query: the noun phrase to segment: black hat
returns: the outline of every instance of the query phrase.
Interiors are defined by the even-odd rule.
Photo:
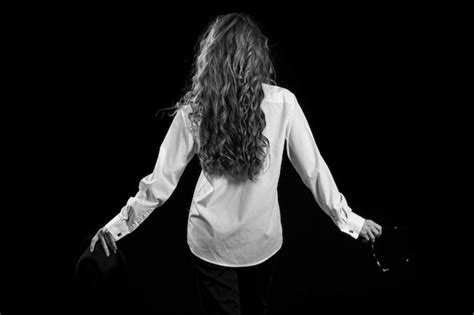
[[[86,247],[86,248],[78,260],[76,267],[76,277],[80,285],[89,288],[97,288],[113,286],[127,280],[127,269],[125,259],[119,248],[118,247],[116,253],[109,249],[110,255],[107,257],[100,241],[97,242],[93,252],[90,251],[90,243],[93,236],[89,236],[83,243],[81,247]]]

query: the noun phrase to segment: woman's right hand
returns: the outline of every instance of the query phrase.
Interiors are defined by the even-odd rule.
[[[105,227],[100,229],[99,230],[92,239],[91,242],[90,246],[90,250],[92,253],[94,249],[97,242],[100,241],[101,244],[105,252],[107,257],[108,257],[110,253],[109,250],[108,246],[112,249],[115,254],[117,251],[117,246],[115,241],[111,233]]]

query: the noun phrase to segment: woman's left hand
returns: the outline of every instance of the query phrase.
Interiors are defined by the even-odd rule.
[[[373,221],[366,219],[359,234],[362,239],[363,242],[370,242],[374,243],[377,238],[381,236],[382,232],[382,226],[381,226]]]

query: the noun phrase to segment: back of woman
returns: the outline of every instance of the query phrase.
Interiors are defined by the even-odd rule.
[[[201,306],[206,313],[241,314],[241,310],[265,313],[272,276],[275,271],[277,254],[283,245],[283,238],[277,189],[284,150],[305,185],[312,193],[317,204],[332,220],[340,230],[355,239],[362,235],[365,240],[373,240],[381,234],[381,227],[372,221],[364,219],[352,211],[343,194],[339,192],[330,171],[320,153],[305,115],[294,94],[276,84],[267,38],[262,33],[258,25],[248,15],[234,13],[217,17],[206,29],[199,40],[190,86],[175,107],[172,123],[160,147],[158,158],[153,171],[141,180],[137,194],[130,198],[120,212],[98,232],[91,243],[91,250],[99,239],[108,254],[108,245],[115,250],[117,241],[134,231],[155,209],[162,206],[171,195],[190,160],[197,154],[202,169],[189,208],[187,231],[187,242],[196,267]]]

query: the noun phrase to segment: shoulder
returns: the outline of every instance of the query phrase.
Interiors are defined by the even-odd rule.
[[[175,108],[173,115],[173,121],[174,121],[180,124],[184,125],[185,128],[190,131],[192,130],[193,124],[190,118],[190,114],[191,114],[193,110],[191,105],[190,104],[186,104],[184,105],[178,107],[180,108]]]
[[[179,111],[183,113],[181,114],[188,114],[192,112],[192,106],[190,104],[186,104],[182,106],[180,106]]]
[[[296,97],[293,92],[292,92],[288,89],[280,86],[263,83],[262,86],[265,93],[265,99],[270,102],[281,103],[293,103],[296,101]]]

